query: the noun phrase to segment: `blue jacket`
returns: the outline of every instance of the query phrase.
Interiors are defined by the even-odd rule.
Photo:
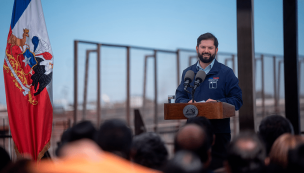
[[[235,110],[239,110],[243,103],[242,98],[242,92],[238,84],[238,80],[234,73],[232,69],[222,64],[215,60],[213,67],[207,75],[205,79],[196,90],[194,96],[194,101],[199,101],[211,99],[217,100],[231,104],[235,106]],[[181,82],[176,91],[176,103],[186,103],[192,99],[191,93],[187,93],[184,89],[184,77],[187,71],[190,70],[194,71],[195,75],[198,71],[196,67],[197,63],[183,70],[182,78]],[[225,118],[227,119],[222,119],[210,120],[214,127],[215,133],[231,133],[230,126],[230,118]],[[188,88],[188,91],[192,92],[192,88]],[[193,86],[194,84],[194,79],[190,85]]]

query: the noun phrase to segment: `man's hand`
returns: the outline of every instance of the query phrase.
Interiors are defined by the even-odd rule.
[[[209,98],[206,102],[217,102],[217,101]]]
[[[187,103],[193,103],[192,100],[192,99]],[[194,102],[195,103],[196,103],[195,99]]]

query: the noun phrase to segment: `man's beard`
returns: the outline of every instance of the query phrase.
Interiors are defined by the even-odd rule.
[[[204,63],[208,63],[212,62],[215,58],[215,54],[204,53],[200,54],[198,52],[198,56],[201,62],[202,61]],[[209,55],[209,59],[208,57],[203,58],[205,57],[202,56],[206,54]]]

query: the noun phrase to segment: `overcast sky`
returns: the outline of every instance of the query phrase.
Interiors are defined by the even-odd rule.
[[[51,0],[42,0],[42,4],[46,23],[51,44],[55,60],[53,80],[54,82],[54,100],[65,98],[71,102],[73,99],[73,40],[77,39],[116,44],[130,45],[173,50],[180,48],[194,49],[196,44],[196,40],[199,35],[206,32],[211,32],[219,39],[219,52],[237,53],[236,8],[236,0],[195,0],[191,1],[181,0],[114,0],[108,1],[102,0]],[[282,0],[254,0],[254,31],[255,51],[261,53],[283,55],[283,27]],[[0,62],[3,63],[4,59],[7,36],[9,30],[13,5],[13,0],[2,0],[0,10],[0,49],[4,53],[0,58]],[[298,36],[299,54],[304,56],[304,0],[298,0]],[[3,76],[3,70],[0,70],[0,104],[5,104],[5,96]],[[118,63],[117,59],[108,59],[106,63],[114,65]],[[111,95],[107,93],[107,89],[112,86],[105,84],[102,90],[103,94]],[[304,76],[302,75],[301,84],[301,92],[304,93]],[[175,85],[169,89],[170,93],[174,94]],[[165,81],[166,75],[161,75],[165,78],[160,77],[160,81]],[[149,89],[149,95],[153,95],[152,91],[153,87]],[[303,74],[304,64],[302,64],[302,74]],[[97,92],[89,91],[93,95]],[[125,90],[119,94],[124,95]],[[117,92],[109,91],[111,94]],[[132,83],[133,88],[137,88]],[[106,72],[102,74],[111,74]],[[136,91],[132,92],[136,95]],[[113,97],[118,97],[113,94]]]

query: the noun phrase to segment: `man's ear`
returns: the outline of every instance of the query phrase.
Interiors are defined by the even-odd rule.
[[[218,48],[216,48],[216,53],[215,51],[216,55],[218,52]]]
[[[196,46],[196,52],[199,53],[198,50],[198,46]]]
[[[213,137],[212,146],[216,143],[215,142],[216,137],[214,133]]]

